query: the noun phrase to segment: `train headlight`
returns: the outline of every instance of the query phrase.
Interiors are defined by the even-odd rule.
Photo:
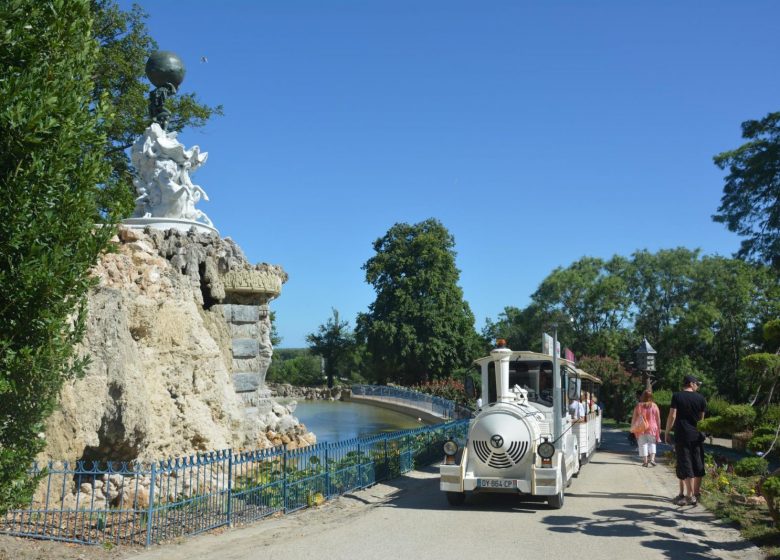
[[[539,445],[537,449],[537,452],[542,459],[549,460],[553,456],[555,452],[555,448],[553,444],[548,441],[545,441]]]
[[[447,440],[443,445],[443,451],[446,456],[451,457],[456,454],[458,450],[458,446],[456,442],[452,440]]]

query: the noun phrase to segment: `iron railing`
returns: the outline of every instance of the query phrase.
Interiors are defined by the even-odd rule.
[[[278,512],[289,513],[402,474],[418,466],[431,464],[441,458],[441,444],[449,438],[465,441],[468,421],[459,421],[332,443],[323,443],[299,449],[275,448],[243,452],[228,450],[150,463],[52,462],[42,468],[35,464],[31,473],[42,478],[40,489],[27,508],[12,510],[0,519],[0,533],[37,538],[88,544],[134,544],[149,545],[230,525],[248,523]]]
[[[471,418],[473,410],[447,399],[399,387],[378,385],[352,385],[352,394],[405,405],[422,411],[429,412],[444,419]]]

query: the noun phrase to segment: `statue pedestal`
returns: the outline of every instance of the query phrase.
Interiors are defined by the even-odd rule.
[[[195,228],[195,231],[199,233],[212,234],[219,236],[219,233],[217,229],[201,222],[184,219],[161,217],[150,217],[148,218],[129,218],[122,220],[122,224],[129,228],[142,230],[148,226],[155,229],[164,230],[174,229],[184,232],[188,232],[191,228]]]

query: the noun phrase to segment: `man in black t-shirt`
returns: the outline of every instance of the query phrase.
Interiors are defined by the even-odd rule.
[[[665,442],[670,443],[670,431],[674,428],[675,449],[677,464],[676,471],[677,477],[680,481],[680,494],[672,501],[677,505],[689,504],[696,505],[700,494],[701,480],[705,473],[704,464],[704,451],[703,447],[704,437],[697,429],[697,423],[704,418],[706,410],[706,400],[697,391],[701,383],[695,376],[686,375],[683,382],[683,390],[673,395],[670,409],[666,424]]]

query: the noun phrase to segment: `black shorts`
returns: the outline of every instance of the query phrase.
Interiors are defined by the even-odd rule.
[[[682,480],[695,477],[702,477],[705,475],[703,442],[679,442],[675,443],[675,449],[677,465],[676,466],[676,474],[678,479]]]

